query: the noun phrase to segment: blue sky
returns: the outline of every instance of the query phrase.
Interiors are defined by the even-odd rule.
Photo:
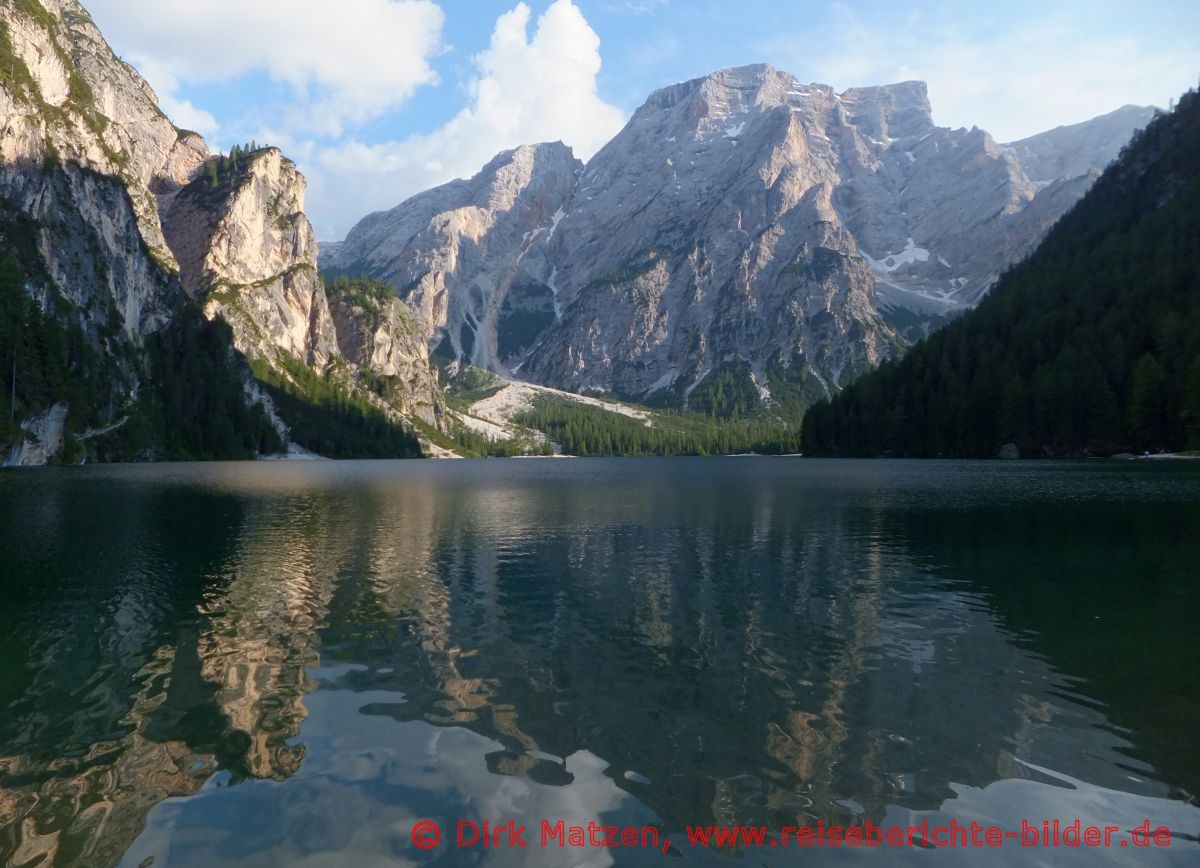
[[[801,78],[843,88],[919,78],[929,82],[936,121],[946,126],[983,126],[1002,142],[1094,116],[1128,103],[1165,105],[1200,78],[1200,4],[1192,2],[960,2],[719,0],[304,0],[83,0],[117,51],[147,75],[177,125],[198,129],[219,149],[250,138],[282,146],[310,178],[309,213],[322,240],[339,240],[357,219],[440,182],[474,173],[497,151],[526,142],[563,139],[585,159],[606,141],[653,89],[724,67],[766,61]]]

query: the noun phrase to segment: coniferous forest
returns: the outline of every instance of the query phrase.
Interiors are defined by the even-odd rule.
[[[68,463],[84,457],[83,441],[94,459],[119,461],[146,458],[183,460],[245,458],[285,450],[285,446],[261,407],[248,405],[228,326],[221,322],[209,322],[188,302],[176,312],[170,327],[146,339],[142,381],[138,399],[129,407],[120,397],[134,360],[102,352],[75,322],[45,312],[25,291],[26,275],[16,256],[0,259],[0,363],[5,387],[0,398],[0,449],[13,445],[22,434],[17,422],[26,414],[60,400],[70,407],[66,428],[67,446],[60,460]]]
[[[1004,444],[1015,443],[1023,455],[1065,457],[1200,449],[1200,95],[1186,94],[1173,112],[1160,116],[1133,140],[1085,198],[1061,220],[1034,254],[1004,275],[989,297],[974,311],[914,347],[901,361],[883,365],[832,399],[810,408],[803,426],[805,454],[994,457]]]
[[[775,419],[744,418],[725,418],[684,411],[656,411],[651,426],[637,419],[562,399],[544,398],[518,419],[519,423],[543,432],[567,454],[582,457],[708,456],[752,453],[777,455],[797,452],[799,445],[799,429]]]

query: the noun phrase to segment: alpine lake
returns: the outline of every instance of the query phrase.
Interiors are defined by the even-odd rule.
[[[282,463],[100,466],[0,473],[0,863],[7,866],[528,865],[1200,865],[1200,462],[909,462],[734,458]],[[1137,828],[1170,829],[1170,846],[1144,841],[1109,847],[940,846],[925,833],[902,847],[796,846],[780,830],[985,824],[1016,833],[1052,822],[1116,827],[1123,841]],[[655,846],[542,845],[542,823],[655,830]],[[687,828],[717,826],[767,828],[762,846],[693,844]],[[523,848],[506,833],[527,826]]]

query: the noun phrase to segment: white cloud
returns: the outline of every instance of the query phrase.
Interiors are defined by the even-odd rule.
[[[210,112],[196,106],[190,101],[178,96],[180,82],[174,72],[166,65],[152,57],[144,57],[138,54],[130,58],[144,78],[151,82],[157,92],[162,110],[178,127],[197,132],[206,137],[216,136],[220,127],[216,119]]]
[[[135,3],[126,0],[90,0],[88,7],[111,43],[125,50],[159,92],[165,108],[177,110],[199,126],[216,127],[212,115],[200,111],[176,96],[179,83],[227,82],[249,73],[262,73],[291,87],[297,96],[297,106],[288,119],[292,127],[335,136],[345,127],[378,117],[406,102],[418,88],[437,81],[429,60],[441,50],[442,9],[430,0],[341,0],[337,3],[297,3],[293,0],[163,0]]]
[[[906,17],[866,19],[841,1],[832,6],[832,23],[819,33],[806,33],[803,38],[786,37],[763,45],[763,53],[784,69],[841,88],[916,79],[928,81],[936,122],[953,127],[979,125],[1002,141],[1017,139],[1063,124],[1083,121],[1130,103],[1143,104],[1151,101],[1162,106],[1193,84],[1194,71],[1200,67],[1200,49],[1178,50],[1119,34],[1102,38],[1081,36],[1078,23],[1066,15],[1049,12],[1038,20],[1004,21],[1002,17],[981,27],[964,27],[961,21],[934,18],[913,10]]]
[[[623,0],[618,3],[608,3],[605,8],[612,12],[625,13],[639,15],[651,14],[669,5],[670,0]]]
[[[394,206],[410,195],[453,178],[473,175],[499,151],[528,143],[561,140],[572,146],[580,159],[587,159],[622,128],[624,113],[603,101],[597,93],[597,77],[601,67],[600,40],[572,0],[556,0],[539,18],[533,35],[528,34],[533,14],[525,2],[498,18],[489,48],[474,58],[475,72],[467,87],[470,103],[442,127],[429,134],[378,144],[349,142],[317,151],[311,181],[311,211],[318,215],[318,229],[324,237],[339,237],[358,219],[370,211]]]

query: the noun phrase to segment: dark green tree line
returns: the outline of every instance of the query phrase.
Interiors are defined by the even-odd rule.
[[[543,432],[554,442],[560,444],[566,454],[584,457],[629,456],[708,456],[753,453],[764,454],[788,454],[799,450],[799,430],[774,420],[764,419],[743,420],[723,419],[686,412],[656,412],[649,427],[643,421],[598,408],[579,404],[568,399],[545,398],[516,420],[521,424]]]
[[[422,454],[419,440],[413,432],[390,418],[362,397],[354,394],[333,376],[317,373],[297,359],[282,360],[284,372],[258,359],[250,364],[255,375],[271,396],[282,418],[290,427],[292,441],[324,457],[346,459],[393,458],[420,458]]]

